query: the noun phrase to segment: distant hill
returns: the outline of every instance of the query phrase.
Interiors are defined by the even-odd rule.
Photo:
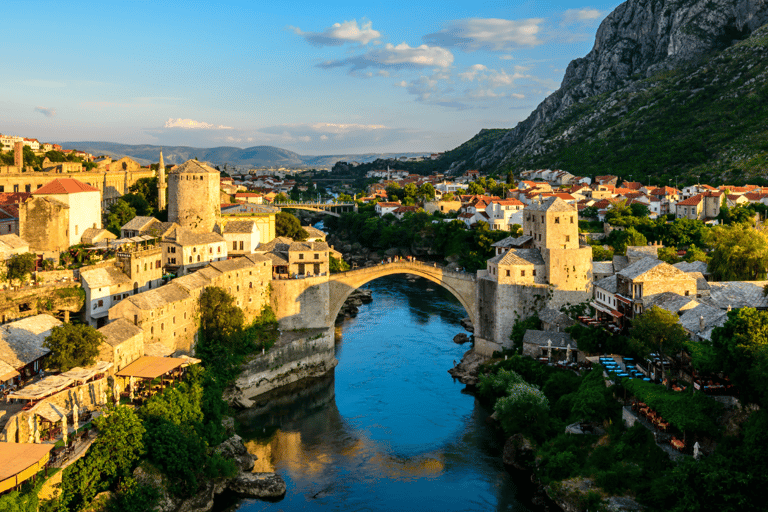
[[[92,141],[81,141],[79,142],[62,142],[63,149],[76,149],[96,155],[108,155],[114,158],[129,157],[144,165],[158,162],[160,149],[162,150],[165,162],[169,164],[179,164],[194,158],[217,165],[225,164],[241,167],[303,167],[330,168],[338,161],[347,161],[368,162],[381,158],[401,156],[419,156],[427,153],[376,154],[372,153],[356,155],[337,155],[303,156],[291,151],[271,146],[256,146],[244,149],[235,147],[198,148],[182,146],[132,145],[108,142]]]

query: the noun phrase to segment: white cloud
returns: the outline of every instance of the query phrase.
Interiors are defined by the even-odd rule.
[[[222,125],[217,126],[209,123],[197,121],[189,119],[176,118],[178,119],[169,118],[166,122],[164,126],[166,128],[198,129],[211,130],[230,130],[234,128]]]
[[[485,65],[479,64],[475,64],[466,69],[468,70],[457,75],[461,80],[468,81],[473,81],[480,72],[489,69]]]
[[[511,55],[502,55],[498,58],[501,60],[512,60],[513,58],[513,56]]]
[[[581,24],[588,23],[601,19],[605,16],[605,12],[592,8],[582,8],[580,9],[568,9],[563,13],[562,18],[561,25]]]
[[[424,36],[424,42],[447,47],[457,47],[467,52],[476,51],[482,49],[494,51],[503,51],[519,47],[531,47],[539,45],[543,42],[538,36],[540,30],[540,26],[545,20],[541,18],[535,18],[520,20],[513,20],[490,18],[472,18],[452,21],[440,31]]]
[[[340,46],[347,43],[357,43],[361,45],[366,45],[371,41],[380,37],[381,33],[372,28],[372,21],[363,21],[359,26],[356,20],[352,20],[341,23],[336,23],[322,32],[303,32],[297,27],[288,27],[314,46]]]
[[[397,45],[387,44],[382,48],[372,49],[363,54],[337,60],[324,62],[318,65],[320,68],[350,67],[350,71],[356,71],[370,67],[399,69],[404,68],[422,68],[427,67],[448,68],[453,62],[454,58],[451,52],[438,46],[421,45],[417,47],[412,47],[405,43]]]
[[[34,112],[38,112],[49,118],[52,117],[56,116],[56,108],[51,108],[38,106],[34,108]]]
[[[525,95],[518,93],[511,93],[510,96],[517,99],[524,99],[525,97]]]

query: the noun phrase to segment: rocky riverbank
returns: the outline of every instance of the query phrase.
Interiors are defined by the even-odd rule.
[[[145,462],[135,469],[133,475],[137,482],[148,485],[156,489],[160,497],[157,511],[162,512],[207,512],[213,507],[215,496],[225,491],[229,491],[244,497],[263,499],[279,499],[286,494],[286,485],[282,477],[274,473],[253,473],[255,458],[247,450],[241,438],[231,430],[232,436],[214,450],[226,458],[234,460],[238,467],[238,474],[230,478],[219,478],[206,482],[201,490],[191,497],[185,499],[175,496],[170,490],[170,485],[166,477],[149,463]],[[232,418],[228,418],[229,429],[232,429]]]
[[[357,289],[351,293],[343,305],[335,321],[337,325],[341,323],[346,319],[355,317],[359,311],[359,307],[364,304],[368,304],[372,302],[372,293],[370,290],[362,289]]]

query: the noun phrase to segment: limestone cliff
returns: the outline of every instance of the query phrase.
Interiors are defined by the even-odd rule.
[[[576,59],[569,64],[560,88],[544,100],[528,118],[490,143],[479,147],[470,158],[454,162],[451,167],[455,172],[472,167],[506,170],[517,168],[521,158],[540,155],[553,149],[547,146],[555,137],[575,139],[576,126],[569,129],[568,122],[558,134],[551,133],[551,125],[573,113],[571,108],[590,98],[628,88],[633,84],[662,72],[693,63],[747,37],[768,22],[768,4],[763,0],[629,0],[615,9],[602,23],[597,32],[593,49],[583,58]]]

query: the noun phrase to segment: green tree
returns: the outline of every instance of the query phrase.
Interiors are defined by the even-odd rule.
[[[156,416],[161,417],[177,425],[200,423],[203,419],[202,405],[203,387],[197,382],[188,383],[183,382],[178,385],[165,390],[160,394],[154,395],[141,409],[142,417]]]
[[[28,276],[35,270],[36,255],[31,253],[13,254],[6,264],[6,277],[11,284],[15,280],[21,282],[25,281]]]
[[[658,251],[658,258],[663,261],[669,264],[673,264],[677,263],[681,261],[678,256],[676,247],[671,246],[669,247],[661,247]]]
[[[124,195],[119,199],[129,204],[136,211],[136,215],[141,216],[150,216],[155,212],[151,206],[144,196],[136,194],[131,193]]]
[[[222,337],[226,338],[241,330],[244,323],[244,315],[241,309],[235,304],[234,299],[224,288],[210,286],[205,288],[199,299],[199,306],[201,318],[201,330],[206,338]]]
[[[280,211],[276,216],[276,235],[279,236],[288,237],[298,241],[306,240],[308,236],[307,231],[302,228],[299,219],[289,213]]]
[[[435,191],[434,186],[430,183],[425,183],[419,187],[418,192],[418,197],[423,200],[430,201],[434,199],[435,195]]]
[[[741,308],[728,312],[728,318],[724,325],[713,330],[710,342],[704,344],[709,350],[704,352],[697,362],[704,369],[716,372],[725,372],[739,388],[742,395],[755,402],[763,401],[763,406],[768,406],[768,401],[765,400],[765,359],[768,354],[768,311],[759,311],[753,308]]]
[[[481,195],[485,194],[485,190],[479,183],[475,182],[470,182],[467,188],[467,193],[471,195]]]
[[[630,206],[631,214],[632,216],[640,218],[648,217],[650,213],[648,206],[640,203],[632,203]]]
[[[137,214],[136,210],[128,203],[121,198],[111,204],[108,208],[108,212],[106,222],[106,229],[118,236],[120,236],[120,228],[136,216]]]
[[[679,324],[677,315],[654,305],[642,314],[633,319],[630,330],[630,346],[636,354],[642,357],[647,357],[652,353],[658,353],[663,360],[667,354],[672,354],[678,352],[684,348],[689,339],[688,335],[684,328]],[[662,364],[663,377],[666,378],[664,367]]]
[[[587,219],[593,218],[597,218],[598,216],[598,209],[592,206],[588,206],[582,210],[580,216]]]
[[[350,269],[350,265],[342,258],[336,258],[330,255],[329,266],[329,270],[333,273],[338,272],[342,272],[346,271]]]
[[[407,183],[403,188],[403,192],[405,196],[404,198],[411,197],[409,198],[414,198],[418,195],[418,190],[415,184],[413,183]]]
[[[152,211],[158,211],[158,177],[149,177],[137,180],[134,184],[129,187],[129,192],[142,197],[148,202]]]
[[[757,280],[765,277],[768,264],[768,237],[764,231],[756,229],[746,223],[723,226],[717,226],[711,229],[707,241],[714,248],[711,254],[709,269],[716,281],[723,281]]]
[[[51,365],[63,371],[67,371],[77,366],[89,366],[94,363],[99,352],[99,346],[104,340],[104,335],[89,325],[66,323],[52,329],[50,335],[44,339],[43,346],[51,350],[50,361]]]
[[[612,249],[602,246],[598,245],[592,245],[592,253],[593,261],[612,261],[614,253]]]
[[[77,511],[90,502],[96,494],[107,489],[128,476],[144,451],[143,437],[145,430],[135,411],[126,407],[115,407],[107,413],[94,419],[93,423],[99,431],[99,435],[86,453],[86,455],[64,470],[61,487],[61,502],[64,510]]]

